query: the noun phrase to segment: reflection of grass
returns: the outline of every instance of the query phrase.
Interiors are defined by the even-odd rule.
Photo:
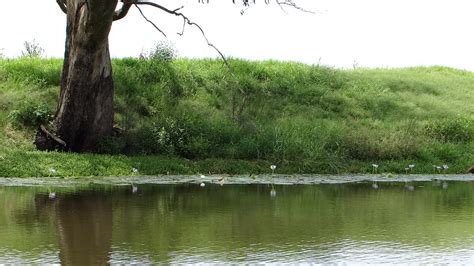
[[[52,247],[59,249],[57,230],[58,213],[53,204],[60,204],[61,196],[70,194],[73,199],[75,195],[102,194],[96,200],[109,202],[112,209],[114,226],[111,244],[133,254],[139,254],[156,262],[169,260],[171,255],[184,251],[189,252],[204,249],[213,251],[219,254],[228,254],[237,249],[249,252],[249,247],[287,247],[289,252],[300,251],[304,243],[311,247],[328,246],[349,239],[353,241],[401,244],[426,247],[427,251],[448,250],[472,246],[474,233],[471,220],[474,203],[474,186],[464,182],[450,182],[447,190],[442,190],[442,183],[414,183],[416,191],[404,190],[405,183],[383,183],[383,189],[376,191],[371,190],[371,183],[337,185],[275,186],[278,190],[277,200],[272,200],[268,193],[268,185],[206,186],[205,193],[196,185],[140,186],[140,198],[132,194],[129,186],[96,186],[72,188],[54,188],[59,200],[40,208],[34,204],[35,194],[47,194],[47,188],[27,187],[0,187],[0,206],[4,207],[0,215],[0,226],[8,225],[0,243],[0,250],[18,250],[35,256]],[[74,226],[80,226],[80,220]]]
[[[217,253],[247,247],[252,243],[260,243],[259,247],[268,245],[275,246],[288,246],[301,248],[300,245],[288,245],[288,243],[307,243],[314,246],[321,244],[334,243],[349,238],[355,241],[373,241],[428,246],[433,249],[456,248],[452,246],[461,239],[472,242],[472,223],[468,218],[474,201],[471,195],[473,188],[462,183],[457,183],[452,191],[444,191],[440,188],[431,189],[428,183],[415,192],[404,192],[403,183],[394,185],[384,184],[384,189],[376,192],[370,191],[370,184],[363,185],[278,186],[278,201],[272,201],[268,194],[268,187],[250,186],[229,186],[213,189],[212,193],[196,194],[192,201],[186,200],[193,188],[178,187],[172,191],[158,190],[154,197],[151,192],[144,192],[145,199],[152,204],[148,209],[136,210],[136,216],[129,221],[127,227],[139,222],[144,226],[131,237],[124,232],[120,232],[114,235],[114,241],[119,242],[130,241],[129,247],[136,251],[143,251],[144,247],[147,254],[153,254],[154,259],[163,260],[172,251],[184,249],[188,247],[205,248],[206,243],[220,243],[213,247]],[[132,211],[126,203],[131,199],[123,198],[116,205],[125,206],[113,214],[117,223],[123,215]],[[442,214],[448,212],[458,218],[455,227],[450,225],[453,218]],[[160,220],[160,227],[153,223],[153,217]],[[386,232],[389,227],[390,233],[379,235],[370,232]],[[153,234],[154,238],[146,237]],[[174,216],[166,215],[171,212]]]
[[[213,60],[189,60],[181,59],[167,63],[133,59],[114,60],[116,123],[126,131],[123,136],[103,140],[101,151],[116,155],[82,155],[35,152],[32,143],[34,133],[32,129],[13,126],[8,116],[12,111],[21,109],[22,101],[33,100],[53,111],[57,98],[61,61],[56,59],[23,59],[0,60],[0,176],[48,176],[47,168],[53,167],[63,176],[129,175],[132,167],[140,168],[140,174],[193,173],[267,173],[270,163],[278,164],[278,173],[372,173],[371,162],[380,163],[379,172],[404,173],[406,165],[416,163],[417,167],[408,173],[432,173],[432,165],[450,164],[449,173],[464,172],[474,161],[474,112],[471,107],[474,100],[474,74],[445,67],[424,67],[400,69],[372,69],[338,70],[325,67],[271,61],[257,62],[230,60],[235,72],[231,79],[220,61]]]

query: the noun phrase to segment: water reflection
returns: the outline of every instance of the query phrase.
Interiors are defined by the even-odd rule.
[[[384,189],[374,191],[371,183],[337,185],[287,186],[248,185],[232,186],[207,185],[204,189],[197,185],[140,185],[130,192],[130,186],[116,187],[92,187],[84,190],[56,189],[56,199],[50,200],[48,189],[30,188],[0,188],[0,205],[5,208],[0,214],[0,263],[54,263],[83,265],[117,263],[256,263],[260,262],[297,263],[315,262],[320,263],[384,263],[408,262],[415,263],[444,263],[449,262],[474,263],[474,187],[470,183],[450,182],[447,191],[442,182],[410,183],[378,183]]]
[[[375,181],[372,185],[372,188],[375,190],[379,189],[379,187],[377,183]]]
[[[51,202],[51,195],[37,194],[34,196],[34,200],[36,212],[55,216],[55,233],[59,247],[59,259],[61,264],[74,265],[100,265],[107,264],[111,250],[112,232],[112,205],[110,200],[107,196],[97,192],[89,191],[76,194],[66,194],[56,198]]]
[[[111,199],[102,193],[92,192],[85,192],[78,194],[66,195],[58,199],[58,203],[56,207],[57,223],[57,233],[60,250],[59,256],[61,264],[66,265],[102,265],[107,264],[111,250],[113,221],[112,217],[112,204]]]

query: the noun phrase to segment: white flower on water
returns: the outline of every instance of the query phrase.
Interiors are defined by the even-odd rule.
[[[134,173],[138,173],[138,169],[136,168],[132,168],[132,172]]]
[[[377,164],[372,164],[373,169],[374,168],[378,168],[380,166]]]
[[[276,168],[276,165],[271,165],[270,168],[273,172]]]
[[[203,181],[200,185],[200,187],[205,187],[205,183]]]
[[[51,199],[55,199],[56,197],[56,193],[54,192],[50,192],[48,196],[50,200]]]
[[[200,178],[204,179],[206,176],[201,174],[200,177]]]
[[[57,170],[53,168],[49,168],[48,170],[50,174],[56,174],[57,172]]]
[[[411,164],[407,166],[410,168],[411,169],[415,167],[415,164]]]
[[[450,167],[448,165],[444,164],[442,167],[443,170],[446,170]]]

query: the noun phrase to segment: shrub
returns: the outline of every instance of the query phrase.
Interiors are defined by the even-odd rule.
[[[465,143],[469,142],[473,139],[474,131],[474,123],[470,120],[460,117],[453,119],[433,120],[428,122],[425,126],[425,131],[427,135],[433,138],[442,142]]]
[[[126,146],[126,138],[118,136],[114,136],[110,137],[105,138],[100,142],[98,151],[101,153],[110,154],[118,154],[123,153]]]
[[[189,141],[190,136],[189,129],[183,124],[172,118],[168,117],[164,119],[161,119],[153,124],[153,139],[157,146],[158,146],[158,150],[162,153],[172,154],[175,153],[182,155],[186,155],[185,146]]]
[[[126,131],[124,135],[119,137],[126,139],[124,140],[126,145],[123,152],[130,154],[155,154],[159,152],[156,146],[154,139],[154,135],[153,133],[154,129],[150,122],[145,122],[138,125],[133,129],[129,131]]]
[[[45,124],[51,121],[53,117],[51,109],[45,104],[32,101],[25,101],[20,104],[17,109],[13,110],[8,116],[10,121],[14,126],[21,127],[21,126],[29,128],[33,128],[37,127],[42,124]]]
[[[169,42],[157,42],[154,47],[148,51],[142,51],[139,56],[140,59],[151,60],[155,60],[160,61],[169,62],[173,60],[177,57],[177,51],[173,44]]]
[[[386,128],[378,126],[373,128],[368,128],[364,127],[348,129],[342,137],[340,145],[343,152],[348,158],[353,159],[366,161],[373,160],[395,160],[420,157],[420,151],[421,139],[419,138],[415,128],[406,128],[388,127]]]
[[[34,39],[31,42],[27,41],[24,42],[24,49],[22,52],[22,56],[27,57],[42,57],[43,53],[44,55],[44,50]]]

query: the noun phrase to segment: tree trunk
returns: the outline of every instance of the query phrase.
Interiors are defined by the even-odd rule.
[[[102,138],[112,133],[114,116],[113,99],[114,91],[111,62],[108,43],[108,36],[112,25],[114,12],[117,5],[117,0],[67,0],[67,20],[65,52],[59,100],[55,116],[56,135],[66,142],[66,150],[75,152],[94,151]]]

